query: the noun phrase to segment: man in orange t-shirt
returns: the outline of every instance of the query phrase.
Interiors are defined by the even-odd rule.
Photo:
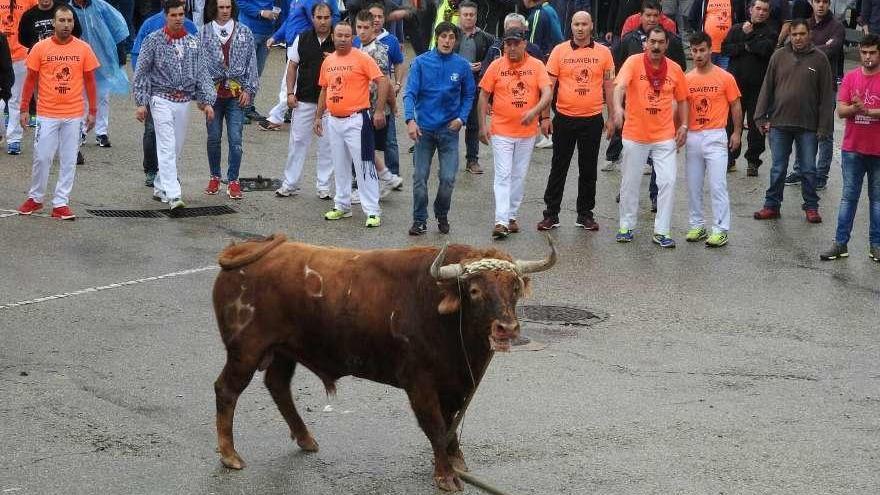
[[[37,123],[34,141],[32,180],[28,198],[18,210],[21,215],[28,215],[41,209],[50,170],[54,157],[58,152],[60,169],[53,200],[52,217],[64,220],[73,220],[75,216],[68,206],[68,197],[73,185],[77,155],[80,144],[80,133],[85,111],[83,93],[87,93],[89,101],[89,112],[85,120],[85,127],[89,129],[95,125],[96,101],[95,71],[100,65],[93,51],[88,44],[71,35],[74,25],[74,14],[69,6],[62,4],[55,9],[53,21],[55,33],[52,37],[43,40],[34,45],[27,58],[28,75],[23,85],[20,102],[20,124],[24,127],[29,119],[28,106],[36,86],[40,95],[37,102]]]
[[[666,57],[669,33],[660,27],[655,27],[649,32],[644,53],[630,56],[624,63],[615,79],[613,119],[616,128],[622,127],[623,157],[620,193],[618,242],[629,242],[633,240],[633,233],[637,220],[639,191],[643,166],[650,155],[653,161],[658,190],[657,211],[655,219],[653,241],[664,248],[674,247],[675,243],[669,236],[676,175],[676,149],[684,144],[688,129],[687,87],[684,74],[679,65]],[[678,102],[676,120],[680,125],[677,129],[673,117],[674,102]],[[624,96],[626,100],[625,121],[624,125]]]
[[[374,160],[375,146],[374,138],[375,130],[385,127],[385,105],[388,97],[389,83],[372,57],[360,50],[352,49],[352,26],[344,21],[336,24],[332,33],[335,50],[325,58],[321,66],[318,84],[321,88],[315,118],[315,133],[320,136],[327,131],[331,149],[336,193],[334,208],[323,215],[328,221],[351,217],[351,179],[353,162],[362,208],[367,217],[365,227],[380,227],[379,182]],[[376,82],[378,89],[377,102],[371,119],[370,113],[370,82]],[[322,117],[326,108],[329,113],[327,129],[323,129]]]
[[[21,141],[23,133],[23,128],[20,123],[19,112],[21,92],[27,73],[27,68],[25,62],[28,52],[27,48],[20,44],[18,34],[21,18],[24,12],[37,5],[37,0],[0,0],[0,31],[6,35],[12,60],[15,78],[12,90],[12,95],[7,104],[8,120],[5,130],[5,134],[7,142],[7,153],[11,155],[19,155],[21,151]]]
[[[543,213],[544,218],[537,226],[538,230],[549,230],[559,225],[559,214],[567,175],[575,148],[578,147],[578,188],[576,225],[588,230],[599,230],[594,215],[598,155],[604,123],[602,112],[603,106],[610,107],[604,96],[612,93],[615,68],[612,54],[608,48],[592,40],[593,21],[589,13],[580,10],[572,16],[571,27],[572,39],[559,44],[551,52],[547,65],[551,85],[556,91],[555,116],[552,121],[553,149],[550,172],[544,196],[546,208]],[[545,116],[549,116],[549,109],[544,111]]]
[[[699,32],[690,37],[690,47],[694,64],[694,68],[686,74],[690,123],[686,146],[687,157],[686,164],[689,200],[689,228],[686,238],[690,243],[706,239],[707,247],[719,247],[727,244],[730,225],[730,210],[726,179],[728,158],[728,151],[740,148],[743,118],[740,100],[741,95],[733,75],[713,64],[711,60],[712,39],[707,33]],[[704,176],[708,175],[712,201],[713,223],[711,235],[705,227],[702,209]],[[728,144],[726,129],[729,115],[735,124]]]
[[[543,135],[549,134],[550,122],[549,117],[541,116],[542,112],[550,103],[552,96],[550,80],[543,63],[525,53],[527,34],[523,28],[511,28],[504,31],[504,55],[491,63],[482,78],[479,86],[481,90],[478,103],[480,138],[483,143],[493,147],[494,167],[495,224],[492,235],[496,239],[502,239],[520,230],[516,218],[524,193],[524,183],[540,122]],[[493,96],[491,128],[487,130],[486,119],[489,111],[489,96]]]

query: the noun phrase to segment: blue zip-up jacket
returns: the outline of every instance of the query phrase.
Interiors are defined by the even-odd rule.
[[[295,39],[300,33],[313,28],[311,12],[314,4],[319,3],[325,3],[329,5],[331,12],[332,24],[335,25],[340,19],[337,0],[291,0],[288,15],[284,22],[273,35],[272,38],[277,41],[283,41],[288,45],[292,44]]]
[[[133,69],[137,67],[137,59],[140,52],[142,44],[146,37],[153,32],[164,28],[166,22],[164,12],[160,11],[146,19],[142,24],[133,43],[131,51],[131,65]],[[184,19],[184,29],[190,34],[197,34],[197,27],[190,19]]]
[[[537,45],[548,56],[556,45],[563,41],[562,29],[558,15],[555,9],[547,1],[529,10],[527,17],[529,24],[529,37],[528,41]],[[541,60],[546,63],[546,58]]]
[[[261,10],[272,10],[275,5],[275,0],[241,0],[238,2],[239,14],[239,21],[250,29],[256,37],[267,36],[271,35],[274,29],[274,22],[263,18],[259,15]]]
[[[475,84],[470,65],[467,60],[457,54],[440,54],[436,48],[415,58],[411,64],[403,100],[406,120],[415,119],[420,128],[427,131],[436,131],[448,125],[452,120],[459,118],[465,124],[474,101]]]

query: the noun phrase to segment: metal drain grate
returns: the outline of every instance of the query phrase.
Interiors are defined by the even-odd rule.
[[[279,189],[283,182],[279,179],[265,178],[259,175],[255,178],[239,178],[239,181],[242,191],[246,192],[253,191],[273,191]]]
[[[172,211],[166,209],[162,210],[87,210],[88,213],[96,217],[109,218],[163,218],[167,217],[178,218],[184,218],[208,216],[215,216],[238,213],[236,210],[226,205],[212,206],[184,208]]]
[[[601,313],[579,308],[560,306],[527,305],[517,307],[517,315],[519,319],[525,322],[554,327],[586,327],[605,320],[607,316]]]
[[[157,210],[87,210],[88,213],[96,217],[113,218],[160,218],[164,216]]]

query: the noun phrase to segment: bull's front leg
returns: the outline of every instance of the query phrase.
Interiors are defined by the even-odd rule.
[[[447,438],[448,424],[444,418],[443,410],[436,390],[430,385],[420,384],[407,389],[411,405],[421,428],[428,438],[433,448],[435,465],[434,470],[434,481],[441,490],[448,491],[463,491],[463,483],[453,470],[448,450],[450,446]]]

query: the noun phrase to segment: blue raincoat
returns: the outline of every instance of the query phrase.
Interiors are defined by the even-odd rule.
[[[90,45],[100,63],[100,67],[96,71],[96,80],[99,91],[107,91],[118,94],[127,94],[129,90],[129,83],[126,73],[119,63],[117,48],[117,44],[125,40],[129,34],[127,24],[122,14],[104,0],[86,0],[84,7],[80,7],[76,2],[70,2],[70,6],[75,12],[82,27],[82,39]]]

